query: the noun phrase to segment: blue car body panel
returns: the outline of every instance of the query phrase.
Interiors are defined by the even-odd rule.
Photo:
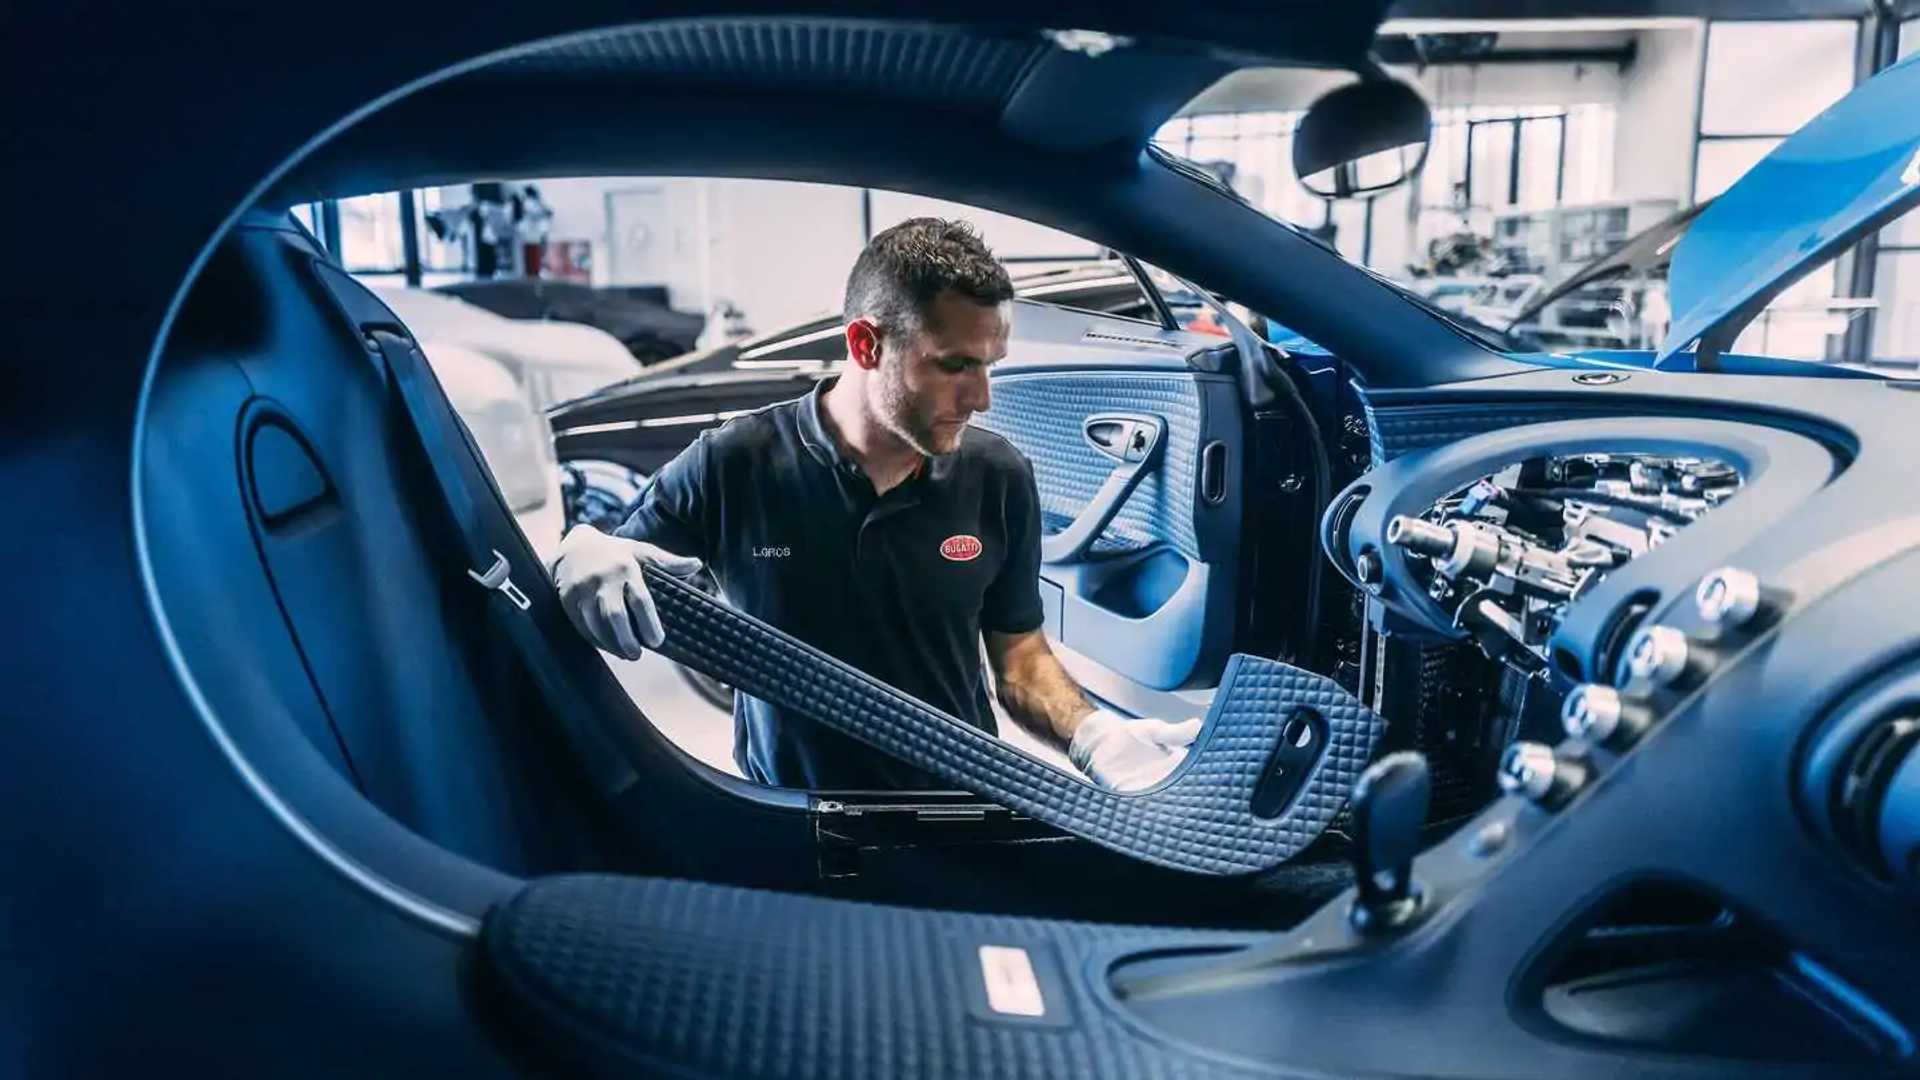
[[[1778,146],[1697,218],[1674,253],[1669,282],[1673,319],[1654,366],[1672,368],[1681,352],[1710,336],[1728,336],[1783,289],[1863,234],[1920,201],[1920,88],[1920,58],[1914,56],[1866,82]]]

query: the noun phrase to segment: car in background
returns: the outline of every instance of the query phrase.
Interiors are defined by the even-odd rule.
[[[549,559],[557,548],[566,519],[554,453],[552,430],[543,412],[533,406],[522,385],[506,365],[477,349],[441,339],[433,339],[415,332],[422,351],[441,386],[476,442],[510,511],[540,557]]]
[[[513,513],[536,550],[545,556],[557,546],[567,521],[551,426],[545,411],[557,403],[586,394],[638,372],[639,365],[618,340],[590,326],[509,319],[454,298],[422,290],[375,287],[377,296],[408,326],[479,447]]]
[[[592,286],[575,282],[535,278],[507,278],[465,282],[439,287],[436,292],[462,300],[508,319],[589,326],[613,336],[641,364],[651,364],[694,348],[708,317],[675,310],[667,306],[665,289],[657,286]]]
[[[618,339],[604,331],[577,323],[508,318],[458,298],[432,291],[374,286],[375,294],[421,339],[460,345],[488,356],[507,367],[525,389],[534,408],[544,410],[639,374],[641,365]]]
[[[843,358],[842,330],[843,320],[841,312],[822,312],[806,319],[763,333],[688,352],[648,367],[640,379],[728,371],[816,371]],[[1121,259],[1101,260],[1014,275],[1015,296],[1088,311],[1156,322],[1156,315],[1136,276]],[[1197,298],[1162,288],[1174,320],[1186,329],[1206,329],[1189,324],[1207,311]]]
[[[699,432],[749,410],[806,393],[844,357],[843,320],[840,312],[827,312],[754,337],[688,353],[649,367],[618,383],[549,408],[549,417],[556,435],[569,526],[584,521],[607,530],[622,521],[651,473],[684,448]],[[1160,274],[1150,295],[1141,278],[1155,272],[1143,266],[1137,272],[1119,258],[1019,274],[1013,280],[1018,299],[1224,337],[1209,308],[1182,283]],[[618,461],[603,454],[610,445],[619,447]],[[1156,301],[1166,304],[1165,320],[1156,311]]]

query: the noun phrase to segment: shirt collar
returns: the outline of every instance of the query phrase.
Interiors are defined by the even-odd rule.
[[[826,392],[838,382],[839,375],[819,380],[813,389],[799,401],[797,427],[801,443],[820,464],[854,473],[860,472],[858,464],[842,452],[838,442],[827,430],[821,416]],[[903,485],[920,483],[930,474],[946,475],[951,466],[940,458],[931,460],[922,455],[913,473]],[[942,458],[958,458],[956,453]]]
[[[825,393],[833,385],[837,384],[838,375],[817,381],[814,388],[800,400],[797,412],[797,428],[801,442],[818,462],[830,468],[851,468],[854,463],[843,455],[836,440],[827,432],[821,417]]]

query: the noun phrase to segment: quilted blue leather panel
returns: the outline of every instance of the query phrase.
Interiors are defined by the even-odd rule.
[[[1314,840],[1343,807],[1380,734],[1380,720],[1330,679],[1275,661],[1242,655],[1229,660],[1202,736],[1171,783],[1144,794],[1120,794],[1062,773],[993,736],[944,713],[651,567],[643,571],[667,633],[662,653],[758,697],[795,710],[992,800],[1126,855],[1175,869],[1213,875],[1251,874],[1276,868]],[[1330,742],[1291,808],[1271,820],[1254,817],[1249,806],[1260,775],[1279,741],[1280,717],[1293,706],[1309,707],[1327,720]]]
[[[1608,407],[1548,403],[1520,404],[1461,403],[1394,406],[1377,408],[1370,401],[1365,404],[1368,422],[1371,453],[1374,465],[1382,464],[1408,452],[1450,443],[1464,438],[1506,428],[1564,420],[1617,415],[1645,415]]]
[[[1066,527],[1093,498],[1116,464],[1092,448],[1083,436],[1083,422],[1091,415],[1108,412],[1151,413],[1162,416],[1169,426],[1162,465],[1142,481],[1092,549],[1097,552],[1136,550],[1156,541],[1168,541],[1191,560],[1200,561],[1195,520],[1202,397],[1196,379],[1187,373],[1077,372],[1059,374],[1008,375],[992,380],[992,407],[972,422],[1007,438],[1033,465],[1047,527],[1054,532]]]
[[[656,879],[582,876],[538,880],[488,914],[480,941],[485,964],[508,996],[512,1013],[550,1043],[565,1074],[777,1077],[783,1080],[906,1080],[984,1077],[1043,1080],[1275,1076],[1166,1042],[1123,1020],[1098,978],[1111,957],[1147,949],[1216,948],[1266,941],[1266,935],[1133,927],[919,910]],[[1043,1018],[999,1017],[977,1006],[985,994],[978,950],[983,944],[1024,948],[1041,972]]]

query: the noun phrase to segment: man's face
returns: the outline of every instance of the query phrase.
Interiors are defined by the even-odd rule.
[[[895,336],[882,344],[872,407],[884,426],[923,454],[936,455],[956,452],[971,416],[990,407],[990,392],[987,368],[1006,356],[1010,324],[1011,304],[982,304],[956,292],[946,290],[937,296],[921,333]]]

